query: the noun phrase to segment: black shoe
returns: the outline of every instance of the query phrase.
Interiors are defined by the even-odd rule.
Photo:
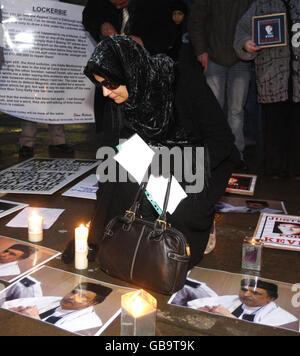
[[[19,158],[25,159],[32,158],[34,155],[34,151],[33,147],[23,146],[19,149]]]
[[[60,155],[58,156],[67,155],[73,155],[74,153],[74,151],[72,147],[67,144],[62,144],[58,145],[49,145],[49,153],[53,155]]]

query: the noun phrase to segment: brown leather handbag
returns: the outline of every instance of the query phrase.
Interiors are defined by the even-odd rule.
[[[169,199],[171,182],[172,178],[169,180],[162,214],[154,222],[143,219],[139,214],[139,210],[146,187],[146,183],[142,183],[137,193],[132,206],[123,215],[113,218],[107,225],[105,229],[103,238],[100,243],[98,253],[98,260],[101,269],[109,275],[131,283],[137,286],[160,293],[169,295],[181,289],[184,285],[187,276],[190,252],[185,236],[179,231],[168,224],[166,220],[166,212]]]

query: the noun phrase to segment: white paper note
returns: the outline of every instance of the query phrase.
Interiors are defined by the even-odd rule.
[[[147,170],[151,163],[155,153],[139,135],[135,134],[129,139],[123,143],[119,147],[119,151],[114,158],[127,172],[131,174],[134,179],[140,184],[142,182]]]
[[[164,201],[167,189],[168,179],[163,177],[164,176],[155,177],[152,175],[150,175],[148,183],[146,189],[150,195],[152,200],[157,203],[160,209],[163,210]],[[174,214],[173,213],[179,204],[183,199],[187,197],[187,195],[183,188],[180,185],[173,175],[170,191],[170,195],[167,210],[170,214]]]
[[[28,218],[32,213],[33,209],[36,213],[44,218],[44,229],[49,229],[55,222],[64,211],[64,209],[59,209],[39,208],[29,207],[27,208],[26,208],[22,211],[9,222],[6,226],[8,227],[27,228],[28,226]]]

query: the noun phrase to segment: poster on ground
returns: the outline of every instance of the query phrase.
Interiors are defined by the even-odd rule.
[[[99,161],[95,160],[63,158],[32,158],[0,172],[0,192],[7,193],[38,194],[51,195],[80,176],[86,173],[99,165]]]
[[[121,312],[121,296],[126,293],[134,291],[132,289],[110,284],[101,281],[88,278],[84,276],[67,272],[46,266],[44,266],[37,271],[25,277],[25,281],[21,280],[0,292],[0,307],[4,309],[31,317],[65,330],[83,336],[99,336]],[[37,287],[29,292],[25,285],[31,283]],[[14,291],[17,287],[21,290],[15,296]]]
[[[98,181],[96,175],[97,174],[92,174],[81,181],[63,193],[62,196],[72,197],[79,198],[87,199],[96,200],[96,194],[98,190]]]
[[[82,25],[82,12],[84,7],[57,1],[37,0],[1,0],[2,20],[2,26],[0,23],[0,43],[3,43],[4,51],[4,63],[0,75],[0,111],[22,119],[48,124],[89,123],[94,122],[94,112],[93,108],[94,96],[94,85],[83,75],[83,70],[94,49],[95,44]]]
[[[297,293],[300,286],[266,279],[259,277],[249,275],[228,273],[224,271],[213,270],[195,267],[190,273],[183,288],[172,296],[167,303],[180,307],[189,308],[215,314],[221,315],[225,317],[239,319],[248,322],[287,329],[299,332],[299,318],[300,312],[299,293]]]
[[[264,212],[271,213],[282,213],[287,214],[284,202],[283,201],[279,201],[260,199],[252,199],[239,197],[223,196],[215,206],[216,212],[221,213],[226,213],[230,212],[235,213],[260,213]]]
[[[300,251],[300,216],[284,215],[277,214],[261,213],[259,220],[254,233],[254,238],[259,239],[263,242],[264,246],[267,247]]]
[[[16,280],[29,273],[41,265],[44,264],[60,255],[62,253],[47,248],[22,241],[16,240],[9,237],[0,236],[0,280],[11,283]]]
[[[246,195],[253,196],[254,194],[256,184],[257,180],[257,176],[248,174],[233,173],[230,178],[228,182],[228,184],[226,190],[227,193]]]

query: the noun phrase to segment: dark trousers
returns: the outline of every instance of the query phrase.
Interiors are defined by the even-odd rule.
[[[276,176],[300,176],[300,151],[299,138],[298,140],[300,129],[300,103],[284,102],[279,102],[281,103],[262,104],[262,110],[264,130],[264,171],[265,175]]]

